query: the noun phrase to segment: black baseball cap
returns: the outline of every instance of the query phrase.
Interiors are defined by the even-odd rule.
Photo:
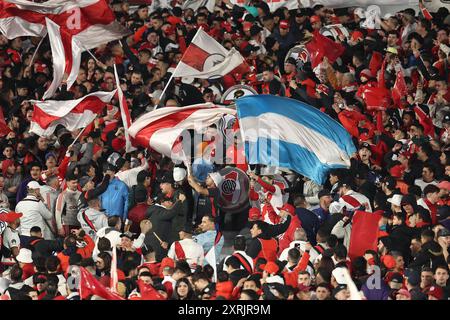
[[[319,200],[322,197],[326,196],[330,196],[331,195],[329,190],[327,189],[323,189],[319,191],[318,196]]]
[[[174,183],[173,174],[170,172],[166,172],[161,176],[159,177],[158,182],[161,183],[168,183],[172,184]]]
[[[186,224],[182,227],[180,231],[182,231],[189,234],[193,234],[193,230],[192,225],[188,224]]]

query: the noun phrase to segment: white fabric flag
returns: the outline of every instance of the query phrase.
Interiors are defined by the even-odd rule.
[[[174,72],[174,77],[192,77],[204,79],[211,79],[221,77],[229,73],[237,67],[246,62],[238,51],[234,47],[229,51],[227,50],[213,38],[201,29],[200,28],[182,58]]]

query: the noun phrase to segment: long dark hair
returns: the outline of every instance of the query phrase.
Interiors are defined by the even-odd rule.
[[[195,300],[196,298],[193,287],[192,286],[188,279],[189,278],[184,277],[184,278],[179,279],[176,283],[172,298],[172,300]],[[179,296],[177,290],[181,283],[185,283],[188,287],[188,291],[187,296],[183,299],[180,297]]]
[[[106,273],[104,274],[109,275],[111,267],[112,258],[110,254],[106,252],[100,252],[97,257],[103,260],[104,264],[104,268],[102,269],[98,269],[98,268],[96,269],[102,273]]]

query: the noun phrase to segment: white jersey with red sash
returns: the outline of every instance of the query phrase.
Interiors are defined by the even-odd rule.
[[[171,246],[168,253],[168,257],[176,261],[185,260],[189,265],[191,269],[195,269],[197,265],[203,265],[204,256],[204,252],[203,247],[192,239],[184,239],[179,241],[175,241]]]

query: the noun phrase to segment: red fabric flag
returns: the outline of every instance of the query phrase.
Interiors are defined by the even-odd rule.
[[[80,277],[79,292],[81,299],[86,299],[92,295],[98,296],[106,300],[124,300],[123,298],[116,294],[112,292],[102,284],[89,272],[84,268],[80,266]]]
[[[8,126],[4,117],[3,111],[1,107],[0,108],[0,137],[3,137],[7,135],[12,131]]]
[[[383,87],[377,87],[371,86],[373,87],[366,87],[362,94],[363,100],[366,102],[367,110],[371,111],[376,110],[385,110],[388,108],[390,100],[389,95],[390,95],[389,90]]]
[[[374,51],[372,54],[371,61],[370,59],[369,65],[369,69],[373,75],[376,75],[379,69],[380,70],[382,68],[383,62],[383,56],[381,53]]]
[[[406,98],[408,91],[407,87],[402,70],[398,71],[400,72],[397,72],[396,80],[392,89],[392,97],[395,105],[400,107],[401,105],[400,101],[402,97]]]
[[[344,46],[342,44],[334,42],[334,41],[324,36],[317,31],[314,31],[312,40],[307,43],[306,47],[310,55],[312,67],[314,68],[321,63],[324,57],[327,57],[330,64],[334,63],[337,59],[337,58],[341,56],[345,50]]]
[[[381,218],[380,214],[361,211],[356,211],[353,217],[352,222],[352,228],[349,249],[349,256],[352,260],[357,257],[363,256],[366,250],[377,250],[378,232],[378,223]]]
[[[141,296],[141,300],[166,300],[166,298],[159,293],[152,285],[148,285],[144,284],[142,280],[138,280],[137,282]]]

